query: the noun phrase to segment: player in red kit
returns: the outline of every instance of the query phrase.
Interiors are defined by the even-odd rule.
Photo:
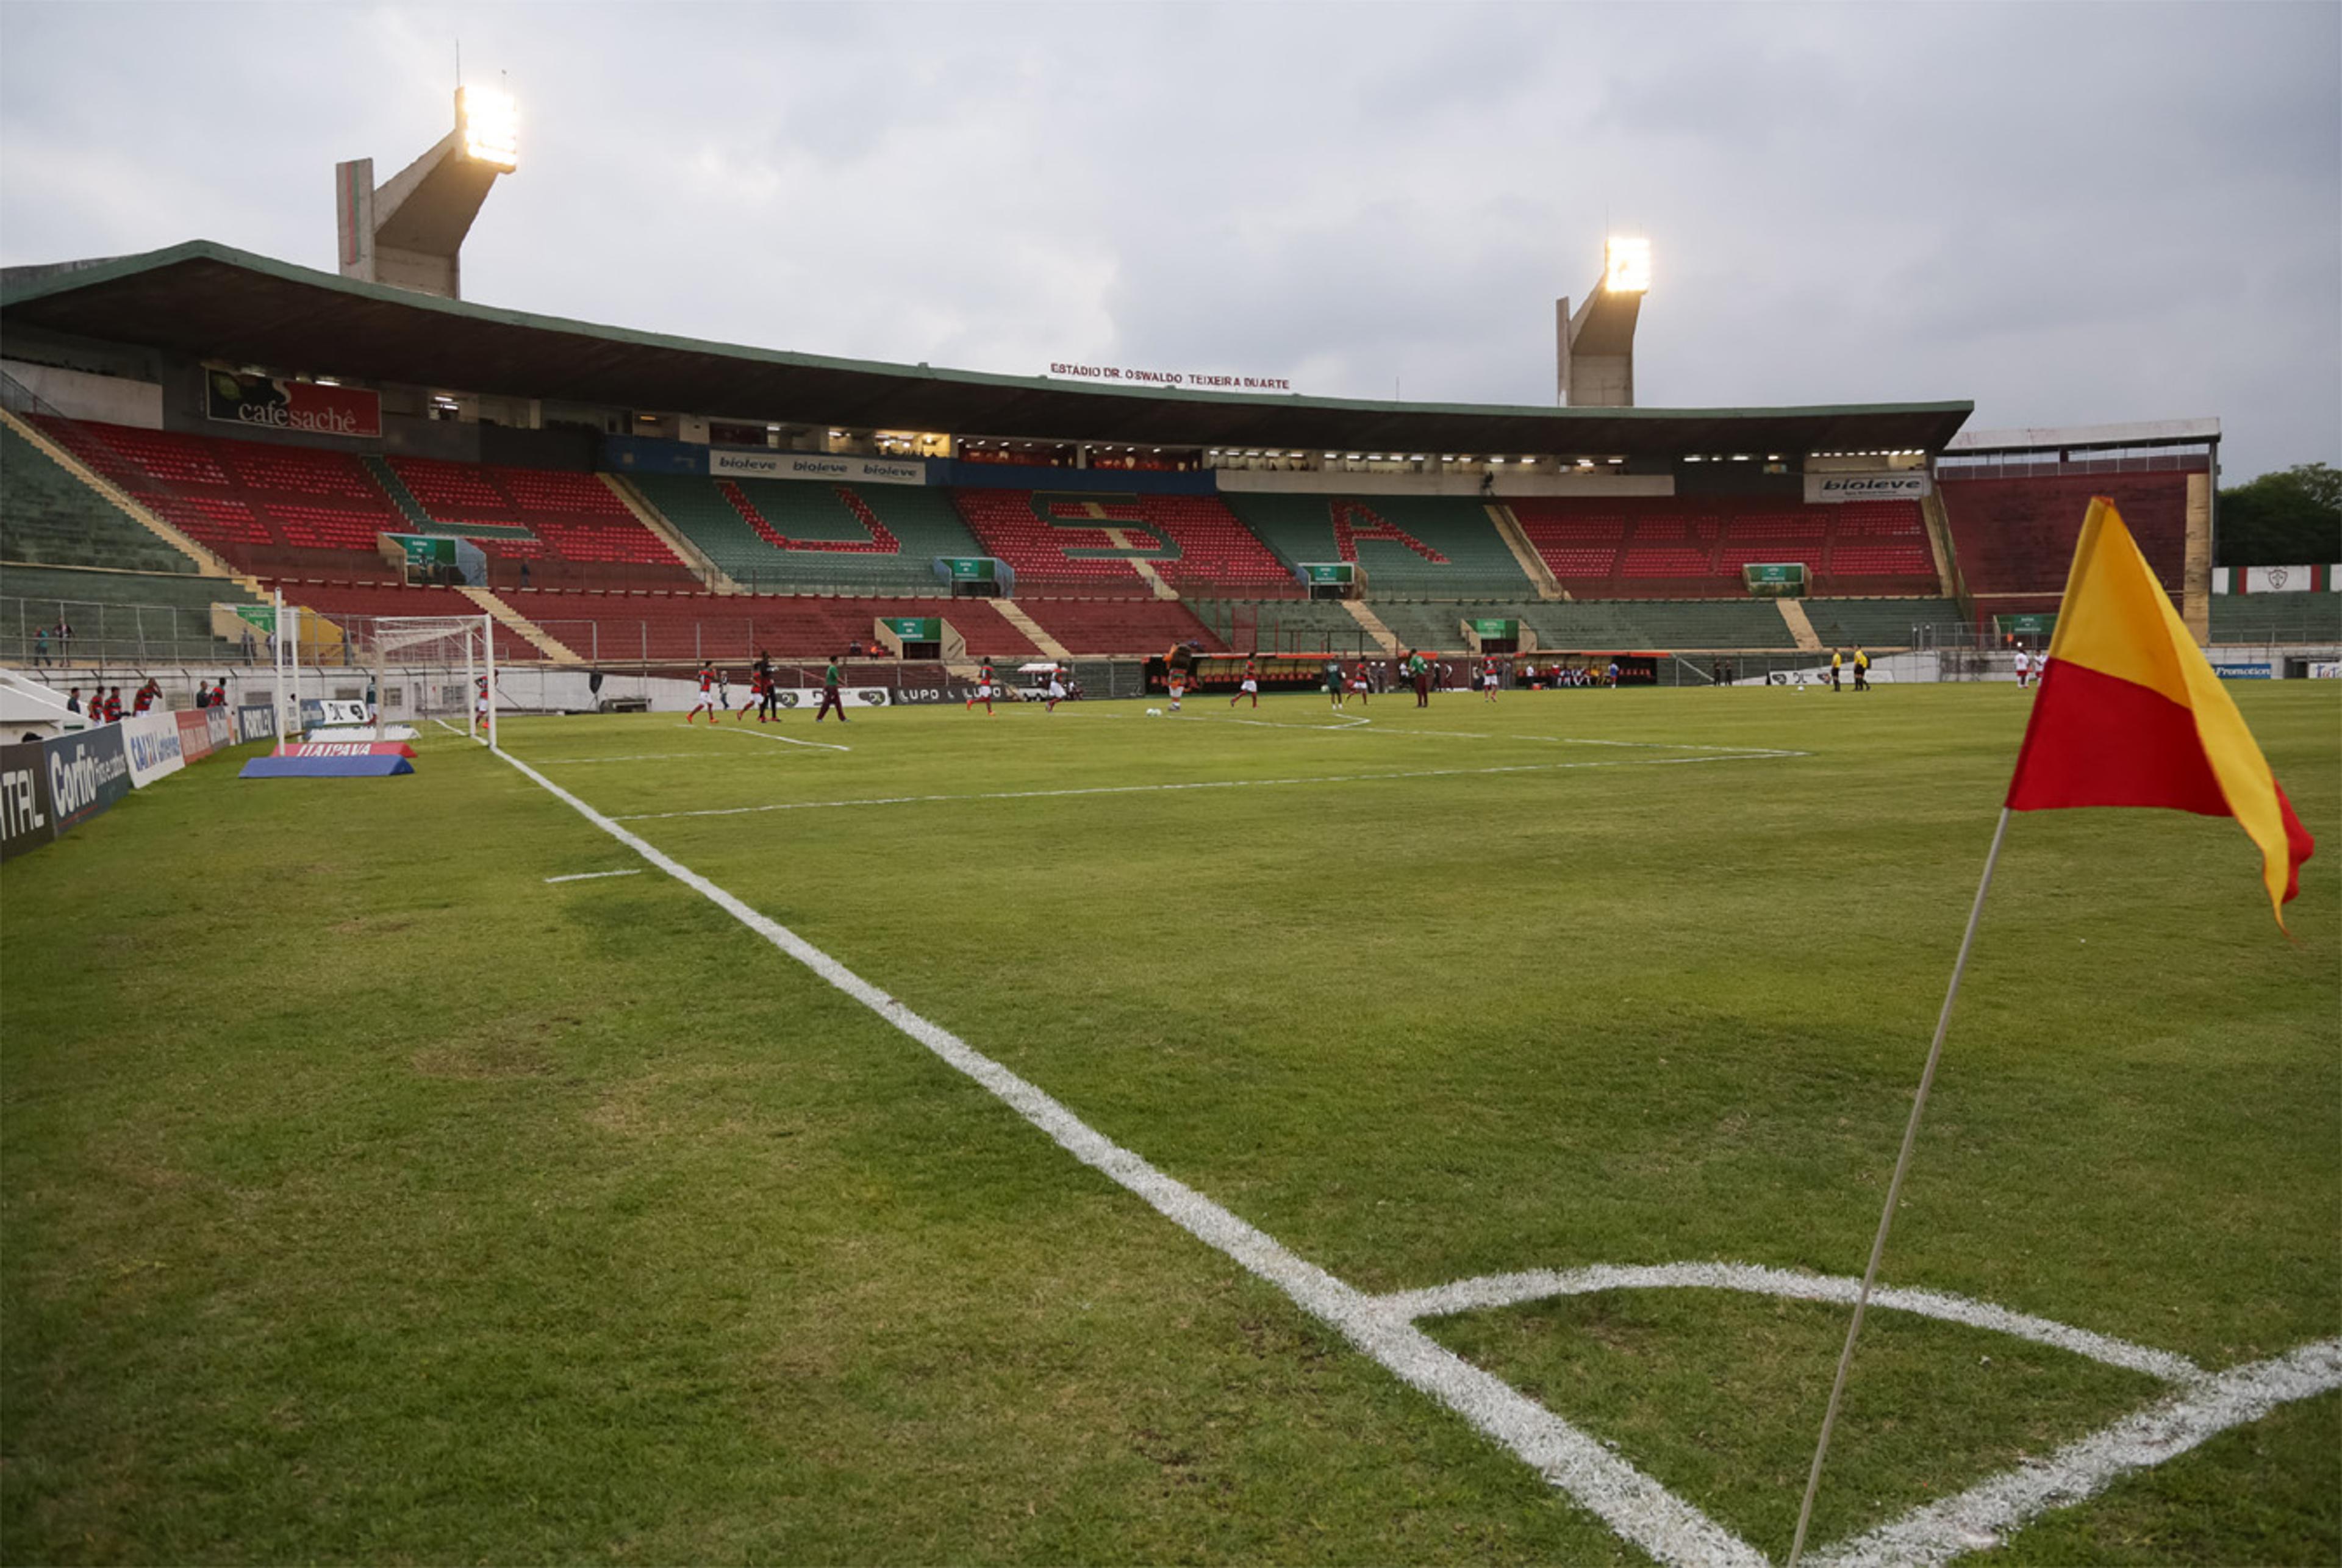
[[[971,711],[979,700],[984,704],[988,715],[994,715],[993,701],[995,687],[995,675],[992,663],[988,657],[982,661],[976,688],[964,705],[964,711]]]
[[[1491,704],[1496,701],[1501,677],[1498,663],[1493,656],[1485,657],[1480,674],[1480,683],[1485,699]]]
[[[714,690],[716,678],[713,668],[704,664],[698,673],[699,689],[699,703],[686,715],[687,724],[703,711],[708,714],[711,727],[717,722],[716,700]]]
[[[1244,674],[1237,695],[1231,697],[1231,706],[1237,705],[1246,694],[1251,697],[1253,708],[1256,709],[1258,704],[1258,684],[1256,662],[1248,657],[1244,667]]]

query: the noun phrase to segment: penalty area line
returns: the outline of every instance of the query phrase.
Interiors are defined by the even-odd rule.
[[[1795,751],[1752,750],[1741,753],[1667,758],[1642,758],[1616,761],[1508,764],[1474,768],[1424,769],[1346,774],[1080,787],[1046,790],[938,794],[824,801],[786,802],[740,807],[616,814],[610,820],[622,822],[736,815],[769,812],[996,800],[1008,800],[1366,783],[1378,781],[1748,761],[1804,757],[1811,754]]]
[[[825,749],[839,752],[848,752],[851,748],[846,745],[807,740],[800,740],[791,737],[740,728],[736,724],[735,728],[723,732],[736,734],[803,747]],[[711,725],[711,734],[718,727]]]
[[[1276,1239],[1095,1130],[1045,1092],[865,979],[800,936],[666,854],[509,754],[501,754],[517,771],[655,867],[716,904],[763,939],[986,1090],[1080,1162],[1097,1171],[1190,1234],[1273,1286],[1403,1382],[1429,1396],[1525,1462],[1629,1542],[1663,1563],[1756,1568],[1766,1561],[1755,1548],[1592,1437],[1453,1353],[1370,1296],[1295,1254]]]

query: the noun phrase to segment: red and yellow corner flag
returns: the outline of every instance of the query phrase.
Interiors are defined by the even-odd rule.
[[[2006,804],[2018,811],[2084,806],[2153,806],[2234,818],[2263,853],[2265,884],[2281,925],[2283,904],[2297,894],[2299,868],[2315,849],[2228,694],[2198,650],[2110,500],[2095,497],[2082,528],[2042,679]]]

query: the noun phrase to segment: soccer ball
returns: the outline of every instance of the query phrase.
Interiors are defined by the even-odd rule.
[[[1164,716],[1164,711],[1159,708],[1150,707],[1146,710],[1146,716]]]

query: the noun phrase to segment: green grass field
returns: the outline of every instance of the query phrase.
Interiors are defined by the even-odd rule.
[[[8,1562],[1644,1561],[1600,1516],[1256,1275],[1072,1155],[997,1097],[502,760],[441,735],[405,780],[246,783],[207,762],[6,869],[0,907],[0,1552]],[[1343,728],[1317,697],[1149,718],[1142,704],[857,712],[849,725],[699,728],[670,715],[510,721],[506,749],[561,788],[1043,1091],[1099,1133],[1358,1292],[1386,1293],[1521,1271],[1713,1261],[1858,1275],[2027,710],[2007,685],[1840,694],[1692,690],[1378,700]],[[2342,693],[2292,682],[2236,694],[2320,850],[2279,934],[2236,824],[2157,811],[2034,814],[2013,824],[1883,1275],[2174,1353],[2214,1373],[2342,1333]],[[1421,1331],[1595,1438],[1762,1554],[1785,1555],[1847,1309],[1729,1290],[1600,1290],[1422,1318]],[[1814,1531],[1837,1543],[2092,1433],[2172,1392],[2156,1376],[1955,1321],[1882,1310],[1867,1329]],[[2295,1400],[2017,1531],[1978,1562],[2332,1563],[2342,1554],[2342,1394]]]

